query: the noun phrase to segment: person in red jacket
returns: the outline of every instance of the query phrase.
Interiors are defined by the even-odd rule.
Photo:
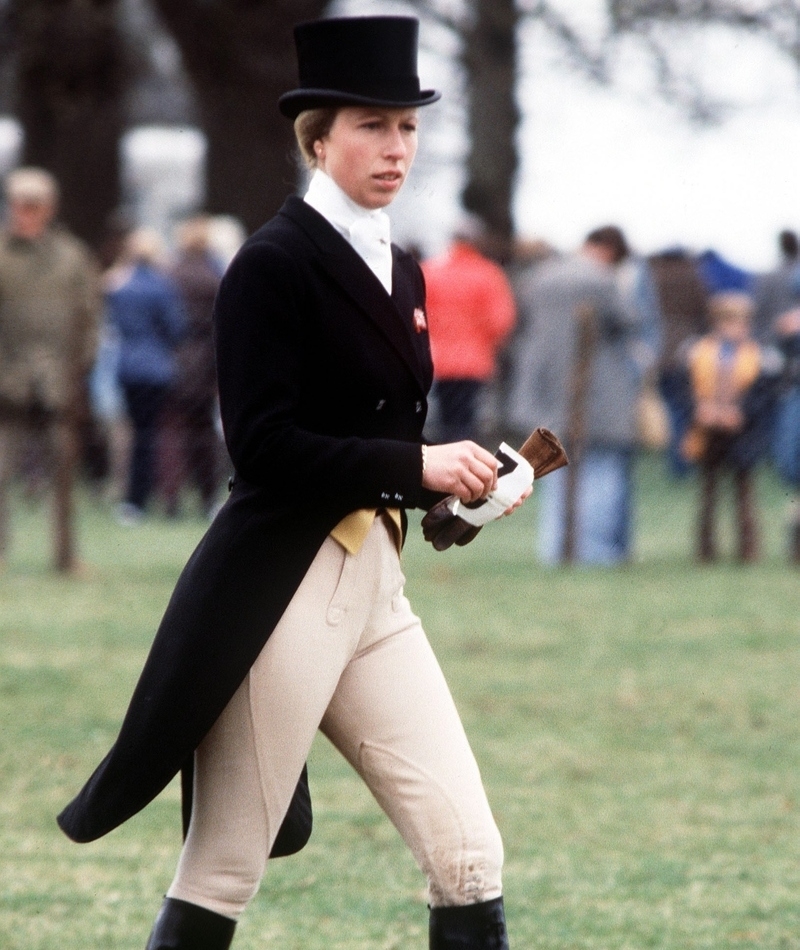
[[[443,255],[424,261],[422,265],[427,291],[428,325],[434,368],[435,387],[434,392],[439,414],[439,439],[445,442],[477,438],[480,401],[485,388],[495,374],[497,354],[515,324],[516,306],[510,283],[501,267],[484,256],[478,248],[481,230],[475,219],[466,219],[456,230],[449,248]]]

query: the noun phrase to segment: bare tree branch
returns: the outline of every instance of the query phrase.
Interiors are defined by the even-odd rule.
[[[429,0],[406,0],[408,6],[413,9],[422,17],[445,28],[458,35],[462,34],[465,27],[465,16],[458,16],[441,9],[436,3]]]
[[[692,122],[703,125],[718,123],[733,109],[733,104],[724,102],[704,88],[698,73],[679,65],[676,51],[679,47],[676,30],[718,26],[742,31],[766,40],[800,67],[800,3],[796,0],[607,0],[608,25],[603,35],[592,45],[549,0],[519,0],[520,10],[525,17],[539,21],[559,43],[569,61],[596,83],[611,83],[620,40],[631,38],[647,53],[653,68],[656,87],[662,97],[682,110]]]
[[[539,20],[545,27],[560,43],[570,62],[586,73],[593,81],[603,84],[608,83],[610,79],[608,55],[603,43],[600,49],[592,50],[577,30],[546,0],[522,0],[520,7],[521,12],[526,18]]]
[[[693,124],[709,126],[717,124],[730,112],[730,105],[710,96],[701,86],[695,76],[680,73],[676,71],[664,46],[647,34],[641,37],[654,68],[657,88],[661,96],[667,101],[677,106]]]
[[[613,33],[650,34],[661,25],[720,25],[745,30],[765,38],[800,65],[800,5],[794,0],[763,0],[757,3],[745,0],[609,0],[608,8]]]

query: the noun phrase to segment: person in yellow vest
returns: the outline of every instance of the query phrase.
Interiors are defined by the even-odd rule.
[[[686,460],[698,463],[701,485],[697,543],[699,560],[713,562],[718,556],[715,532],[718,487],[724,473],[731,473],[734,482],[738,537],[738,556],[741,561],[754,561],[758,555],[758,528],[752,473],[765,442],[762,420],[765,398],[769,393],[764,352],[751,336],[752,299],[742,292],[723,292],[712,296],[710,303],[711,332],[699,338],[690,348],[687,355],[688,380],[693,408],[693,421],[681,447]]]

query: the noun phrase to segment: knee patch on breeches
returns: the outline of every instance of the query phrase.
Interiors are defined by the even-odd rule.
[[[365,742],[361,747],[360,768],[378,802],[394,823],[428,880],[430,906],[457,906],[491,899],[500,895],[503,858],[502,840],[493,818],[481,783],[472,776],[462,784],[453,783],[448,787],[413,763],[385,748]]]

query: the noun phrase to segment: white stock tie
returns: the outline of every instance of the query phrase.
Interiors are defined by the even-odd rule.
[[[375,274],[390,294],[392,287],[392,258],[390,240],[390,219],[385,212],[379,210],[366,215],[361,215],[349,226],[349,239],[351,244]]]

